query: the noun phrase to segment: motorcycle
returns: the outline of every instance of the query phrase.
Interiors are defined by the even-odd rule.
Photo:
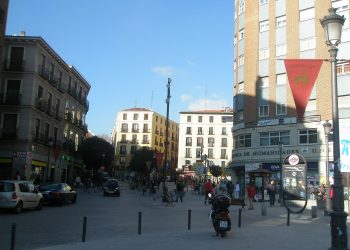
[[[221,237],[225,237],[227,236],[227,232],[231,230],[231,220],[228,208],[230,205],[230,198],[226,196],[222,195],[217,195],[213,196],[209,195],[209,202],[212,206],[212,210],[210,213],[210,218],[215,231],[217,236],[221,235]]]

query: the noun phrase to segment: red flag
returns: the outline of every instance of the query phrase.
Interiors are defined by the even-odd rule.
[[[323,61],[322,59],[285,59],[284,61],[286,69],[289,82],[295,103],[298,117],[303,117],[306,107],[319,72],[321,66]]]

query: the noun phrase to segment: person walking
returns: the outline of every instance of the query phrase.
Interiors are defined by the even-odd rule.
[[[275,201],[276,187],[276,186],[273,180],[272,180],[268,186],[267,188],[267,192],[269,196],[270,204],[271,207],[274,206]]]
[[[230,198],[233,198],[234,186],[232,182],[233,181],[228,181],[226,185],[227,185],[227,192]]]
[[[179,197],[180,199],[180,201],[183,202],[184,190],[185,186],[183,182],[181,181],[177,181],[176,188],[176,198],[175,202],[178,202]]]
[[[240,196],[240,186],[238,182],[237,182],[235,186],[235,197],[237,200]]]
[[[204,185],[205,197],[204,205],[205,203],[206,205],[209,196],[210,195],[208,194],[213,192],[213,187],[210,179],[207,179],[207,180]]]
[[[256,192],[256,189],[252,182],[250,182],[247,187],[246,190],[247,188],[247,192],[249,203],[249,208],[247,209],[251,210],[254,209],[253,204],[253,200],[255,196]]]

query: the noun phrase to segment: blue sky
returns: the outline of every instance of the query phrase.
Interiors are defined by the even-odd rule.
[[[138,107],[148,108],[166,116],[167,79],[172,77],[170,107],[170,119],[179,122],[179,112],[183,111],[211,109],[232,106],[233,62],[233,41],[234,1],[229,0],[67,0],[10,0],[6,34],[10,35],[25,31],[27,36],[41,36],[67,63],[76,67],[90,84],[91,88],[88,98],[91,107],[87,115],[88,129],[99,135],[104,134],[110,135],[114,125],[117,112],[127,108]]]

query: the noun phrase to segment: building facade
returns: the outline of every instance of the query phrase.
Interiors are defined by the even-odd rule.
[[[9,1],[7,0],[2,0],[0,3],[0,62],[4,61],[3,60],[4,42],[6,28],[7,18],[8,9]],[[0,73],[2,69],[2,64],[0,64]]]
[[[145,108],[130,108],[118,112],[112,134],[112,144],[115,148],[116,162],[120,175],[125,176],[129,173],[129,164],[135,151],[143,147],[147,147],[157,152],[155,156],[157,159],[157,166],[160,176],[162,173],[163,165],[163,161],[165,158],[166,126],[166,118],[158,113]],[[168,175],[174,175],[176,166],[177,166],[178,152],[178,148],[179,128],[177,123],[169,119],[168,134],[168,154],[167,158],[169,163]]]
[[[23,32],[18,36],[5,36],[3,70],[0,79],[0,179],[12,178],[17,170],[23,178],[29,179],[37,177],[43,181],[71,181],[75,171],[79,171],[82,167],[82,162],[77,153],[78,147],[84,138],[87,130],[85,119],[89,106],[87,98],[91,86],[74,67],[69,65],[40,37],[26,36]]]
[[[214,165],[222,167],[227,167],[232,158],[231,156],[232,150],[232,135],[231,131],[232,125],[233,111],[229,107],[221,110],[212,110],[196,111],[180,112],[180,125],[179,148],[179,158],[177,167],[179,170],[190,169],[196,163],[200,163],[207,167]]]
[[[235,0],[234,75],[234,115],[232,168],[237,176],[244,181],[247,172],[253,169],[261,167],[272,171],[274,179],[280,180],[280,160],[292,153],[298,153],[304,156],[307,162],[307,177],[309,182],[319,183],[325,181],[327,156],[326,151],[325,134],[323,126],[326,120],[332,121],[331,74],[331,66],[329,61],[323,61],[319,74],[310,97],[303,117],[298,117],[293,97],[290,89],[283,59],[329,59],[330,57],[324,38],[324,32],[319,20],[328,14],[328,9],[332,6],[338,8],[336,12],[346,18],[342,33],[342,41],[339,45],[338,58],[350,58],[349,0],[327,0],[323,1],[309,0],[261,0],[257,1],[241,0]],[[337,65],[338,79],[338,95],[340,124],[345,124],[350,115],[349,63],[339,61]],[[330,142],[329,159],[332,163],[332,142]]]

